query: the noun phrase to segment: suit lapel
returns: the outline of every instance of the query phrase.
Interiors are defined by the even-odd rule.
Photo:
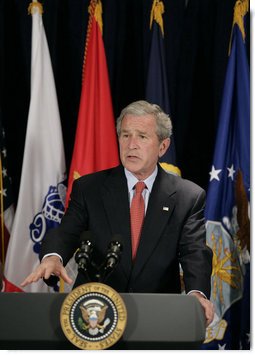
[[[132,275],[132,280],[136,278],[141,271],[143,267],[150,257],[157,245],[164,229],[171,215],[175,205],[175,185],[171,175],[166,173],[160,168],[153,186],[147,209],[139,245],[137,252],[136,259],[134,263]]]
[[[130,213],[129,204],[127,183],[123,167],[121,166],[113,170],[112,173],[107,179],[102,187],[102,196],[103,202],[110,227],[112,235],[121,234],[123,247],[120,264],[122,267],[124,272],[128,278],[130,274],[132,266],[131,246],[130,229]]]
[[[175,205],[175,184],[172,176],[159,167],[158,174],[154,183],[148,205],[143,227],[141,238],[137,252],[136,258],[134,263],[132,262],[131,247],[130,212],[129,204],[127,183],[123,167],[121,166],[112,170],[112,174],[106,179],[102,187],[102,199],[112,235],[119,233],[122,237],[123,248],[120,265],[128,280],[131,274],[131,281],[135,279],[141,271],[153,252],[159,241],[163,231],[171,215]]]

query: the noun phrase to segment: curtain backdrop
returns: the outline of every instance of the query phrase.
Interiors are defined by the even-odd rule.
[[[177,159],[177,164],[181,170],[183,177],[190,179],[207,189],[215,141],[215,135],[224,81],[235,0],[164,0],[165,10],[163,16],[164,22],[167,71],[172,118],[174,129]],[[0,104],[3,115],[3,124],[5,128],[9,166],[9,175],[12,176],[14,192],[17,198],[20,179],[30,96],[31,19],[27,11],[30,0],[0,0]],[[146,81],[151,35],[149,24],[152,0],[102,0],[103,10],[103,34],[110,81],[114,112],[116,119],[123,107],[132,101],[145,98]],[[44,11],[43,19],[51,56],[58,98],[64,142],[67,169],[69,170],[72,154],[80,99],[83,57],[87,26],[89,0],[43,0]]]

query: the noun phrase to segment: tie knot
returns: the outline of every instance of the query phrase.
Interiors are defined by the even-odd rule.
[[[136,183],[135,187],[136,193],[142,193],[142,192],[146,186],[144,182],[142,181],[140,181]]]

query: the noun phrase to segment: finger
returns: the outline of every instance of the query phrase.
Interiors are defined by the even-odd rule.
[[[73,281],[68,275],[65,268],[64,268],[62,264],[58,263],[58,265],[56,267],[52,268],[47,268],[44,278],[47,279],[51,276],[53,275],[59,277],[61,277],[66,283],[71,284],[72,284]]]
[[[56,270],[53,268],[47,268],[45,271],[43,278],[47,280],[48,278],[49,280],[50,276],[54,275],[55,276],[59,276],[60,273]]]
[[[214,308],[210,303],[206,310],[206,316],[207,322],[207,326],[213,321],[214,315]]]
[[[21,285],[19,286],[24,287],[31,283],[32,281],[31,282],[29,277],[28,277],[19,284]]]
[[[55,257],[49,257],[42,261],[41,265],[44,269],[44,273],[43,277],[46,279],[49,279],[51,275],[60,276],[62,265],[60,262],[59,258],[55,259],[53,258]]]
[[[41,272],[34,272],[28,276],[20,285],[22,287],[23,287],[34,282],[36,282],[42,277],[43,273]]]
[[[62,277],[63,281],[69,284],[70,285],[71,285],[73,281],[68,275],[65,268],[63,266],[63,270],[62,268],[61,271],[60,276]]]

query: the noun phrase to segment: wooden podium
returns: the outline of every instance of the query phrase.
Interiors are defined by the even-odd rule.
[[[109,349],[118,349],[157,350],[169,349],[190,350],[199,349],[205,338],[205,319],[203,310],[198,300],[191,296],[171,294],[134,294],[120,293],[125,303],[127,310],[127,325],[121,340]],[[40,350],[49,349],[53,350],[72,349],[78,349],[66,339],[60,324],[60,308],[67,294],[25,293],[0,293],[0,349],[9,350]]]

